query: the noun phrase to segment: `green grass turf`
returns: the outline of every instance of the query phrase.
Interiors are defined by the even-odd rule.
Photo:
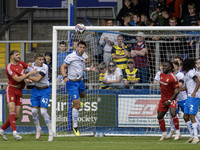
[[[63,150],[61,149],[70,150],[130,150],[136,150],[136,149],[140,150],[144,149],[153,150],[191,150],[200,149],[200,143],[198,144],[188,144],[184,143],[188,138],[185,137],[178,141],[173,141],[173,139],[166,140],[164,141],[158,141],[160,137],[55,137],[53,142],[47,142],[48,136],[43,134],[39,140],[35,140],[35,135],[31,134],[29,135],[22,135],[23,139],[24,140],[18,141],[15,140],[12,135],[5,135],[8,139],[8,141],[3,141],[3,140],[0,136],[0,150]]]

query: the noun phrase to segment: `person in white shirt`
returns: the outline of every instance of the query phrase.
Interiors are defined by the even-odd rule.
[[[190,58],[186,58],[183,62],[183,66],[182,70],[187,72],[186,73],[185,78],[185,82],[186,86],[175,91],[178,92],[187,90],[187,94],[188,96],[185,104],[184,111],[184,120],[188,121],[191,120],[193,129],[194,131],[194,138],[191,137],[187,142],[190,143],[197,144],[199,141],[197,128],[198,124],[195,118],[195,116],[198,110],[200,99],[200,92],[199,90],[200,82],[197,76],[197,71],[193,68],[195,68],[195,62],[194,60]]]
[[[103,80],[103,83],[106,84],[121,83],[122,83],[122,75],[123,77],[122,72],[123,71],[119,68],[117,68],[117,66],[115,62],[111,60],[108,64],[108,68],[106,72],[105,76]]]
[[[34,58],[35,62],[32,64],[32,68],[28,71],[34,70],[33,69],[38,71],[39,72],[35,75],[32,75],[27,78],[34,82],[35,86],[32,90],[31,99],[30,98],[32,110],[32,117],[37,129],[36,135],[36,139],[39,139],[41,134],[42,130],[40,126],[38,112],[38,108],[40,108],[41,115],[42,115],[48,128],[49,132],[49,136],[48,141],[53,141],[54,135],[52,128],[50,116],[48,115],[47,110],[49,102],[51,91],[51,89],[49,85],[48,76],[48,67],[45,63],[44,65],[44,56],[41,54],[35,54]]]
[[[160,75],[163,71],[163,67],[161,62],[159,66],[160,70],[156,73],[156,75],[154,79],[154,83],[159,83],[160,79]]]
[[[108,63],[110,61],[111,57],[111,51],[113,46],[116,45],[117,45],[117,38],[119,34],[120,33],[116,33],[112,32],[113,33],[108,32],[105,32],[101,35],[100,39],[99,44],[104,47],[103,49],[104,53],[103,58],[104,58],[104,62]],[[113,20],[108,20],[107,22],[107,26],[114,26]]]
[[[64,82],[66,82],[66,87],[67,91],[70,96],[73,103],[72,115],[73,125],[73,130],[76,136],[79,136],[80,134],[78,128],[78,123],[77,123],[79,115],[80,102],[80,98],[84,98],[86,95],[86,89],[82,80],[81,79],[83,75],[83,71],[91,71],[98,72],[98,69],[92,65],[90,68],[85,68],[85,61],[87,58],[88,57],[86,53],[85,54],[86,48],[86,44],[84,41],[80,41],[77,46],[77,47],[76,51],[68,55],[61,66],[60,70],[63,77]],[[68,68],[68,75],[66,75],[66,68]]]

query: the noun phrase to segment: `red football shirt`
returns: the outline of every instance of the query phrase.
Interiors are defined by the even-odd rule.
[[[24,69],[27,69],[28,65],[22,61],[19,61],[16,65],[9,63],[6,67],[6,72],[9,82],[8,80],[8,84],[13,85],[17,85],[21,84],[22,89],[23,88],[25,84],[24,81],[20,82],[15,81],[12,77],[15,75],[22,76],[23,73],[24,75]]]
[[[174,94],[174,90],[179,87],[179,85],[177,77],[172,73],[167,74],[167,75],[163,73],[160,74],[160,79],[161,95],[161,101],[164,101],[162,102],[169,100]]]

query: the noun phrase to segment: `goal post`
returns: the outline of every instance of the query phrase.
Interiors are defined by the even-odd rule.
[[[172,60],[175,56],[179,55],[184,59],[189,57],[196,58],[200,57],[199,45],[200,39],[200,28],[195,26],[181,27],[183,26],[167,27],[156,26],[150,27],[132,27],[110,26],[86,26],[86,31],[82,34],[75,33],[75,26],[53,26],[53,53],[52,84],[52,124],[53,132],[58,136],[69,136],[74,135],[69,130],[71,123],[69,123],[67,118],[68,114],[68,105],[71,106],[68,102],[68,95],[64,83],[58,82],[59,70],[57,63],[59,59],[57,56],[60,42],[65,41],[68,45],[67,50],[72,49],[69,45],[70,41],[79,41],[84,40],[87,44],[87,53],[90,59],[88,64],[85,65],[88,67],[93,64],[97,68],[101,61],[99,60],[100,46],[102,51],[105,45],[101,45],[100,41],[103,33],[107,33],[112,35],[112,38],[121,35],[125,38],[124,44],[130,47],[130,52],[138,41],[137,37],[139,32],[143,32],[145,41],[148,51],[146,55],[148,64],[146,67],[148,70],[148,75],[142,74],[146,71],[143,66],[136,67],[142,75],[140,76],[139,83],[132,84],[129,86],[125,86],[123,82],[110,85],[105,85],[99,82],[99,73],[89,72],[84,73],[87,78],[83,79],[87,90],[87,96],[82,100],[84,104],[79,111],[80,114],[78,123],[80,128],[80,133],[83,135],[91,135],[95,132],[100,133],[104,133],[107,135],[133,136],[160,135],[161,133],[156,116],[157,112],[157,106],[160,99],[160,92],[159,85],[154,83],[154,78],[159,69],[160,63],[167,60]],[[181,134],[188,135],[188,132],[185,124],[182,118],[183,114],[181,111],[178,116],[179,118]],[[165,118],[166,121],[167,131],[169,131],[169,116],[168,112]],[[110,59],[112,59],[112,55],[110,51],[107,55],[104,54],[102,58],[106,60],[106,56],[110,55]],[[109,86],[109,89],[99,89],[103,86]],[[69,36],[67,31],[72,31],[72,34]],[[136,63],[136,57],[132,56]],[[117,39],[113,45],[117,44]],[[147,78],[147,80],[142,79]]]

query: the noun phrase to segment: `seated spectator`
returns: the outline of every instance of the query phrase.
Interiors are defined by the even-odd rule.
[[[117,66],[115,62],[111,60],[108,64],[108,68],[107,70],[104,78],[103,81],[104,84],[109,84],[109,86],[112,86],[110,84],[117,83],[121,83],[122,81],[122,71],[119,67],[118,69]],[[118,88],[120,87],[116,86],[114,88]],[[112,88],[112,87],[109,87],[111,88]]]
[[[151,13],[150,17],[153,21],[157,21],[161,26],[163,25],[163,21],[164,21],[161,11],[162,13],[163,8],[164,8],[162,3],[161,2],[157,2],[156,6],[156,10],[155,11]]]
[[[66,52],[66,43],[63,41],[61,41],[59,46],[59,50],[57,56],[57,69],[60,68],[60,67],[63,63],[64,60],[68,54],[68,52]]]
[[[98,67],[99,69],[99,73],[100,71],[99,76],[99,83],[102,84],[103,84],[103,80],[105,76],[107,69],[107,64],[105,62],[101,62]],[[109,89],[109,87],[104,85],[102,86],[100,86],[99,89]]]
[[[112,52],[112,58],[115,63],[116,63],[118,68],[122,69],[126,69],[127,67],[126,62],[127,64],[128,57],[130,57],[129,54],[127,46],[124,43],[124,37],[122,35],[118,35],[117,40],[118,44],[114,46],[113,45]]]
[[[194,3],[192,3],[188,5],[188,10],[189,14],[184,17],[182,25],[185,26],[190,26],[192,21],[196,21],[196,20],[200,19],[198,15],[196,13],[196,7]]]
[[[123,15],[126,13],[133,12],[134,9],[133,8],[131,4],[131,0],[124,0],[124,5],[121,9],[116,17],[116,19],[120,21],[120,25],[123,25],[124,23]]]
[[[164,26],[170,26],[169,23],[170,16],[167,10],[163,10],[162,13],[162,17],[164,18],[163,25]]]
[[[145,40],[144,41],[144,36],[145,36],[143,32],[138,32],[136,36],[137,42],[136,41],[134,49],[131,50],[131,56],[134,60],[135,62],[135,67],[139,69],[140,71],[140,80],[141,78],[140,82],[143,83],[148,83],[149,81],[149,76],[148,59],[148,51]]]
[[[134,67],[134,61],[131,57],[129,60],[128,58],[127,64],[128,68],[124,70],[123,71],[123,81],[126,87],[127,86],[131,84],[138,83],[140,79],[139,77],[138,79],[139,75],[139,71],[138,69]]]
[[[156,74],[155,78],[154,79],[154,83],[159,83],[160,81],[160,75],[163,71],[163,65],[162,64],[164,63],[160,63],[159,67],[160,69]]]
[[[127,13],[125,13],[122,18],[123,20],[123,24],[120,26],[133,26],[130,24],[131,20],[131,14]]]
[[[50,52],[46,52],[45,55],[44,62],[48,67],[48,79],[51,84],[52,82],[52,53]]]

